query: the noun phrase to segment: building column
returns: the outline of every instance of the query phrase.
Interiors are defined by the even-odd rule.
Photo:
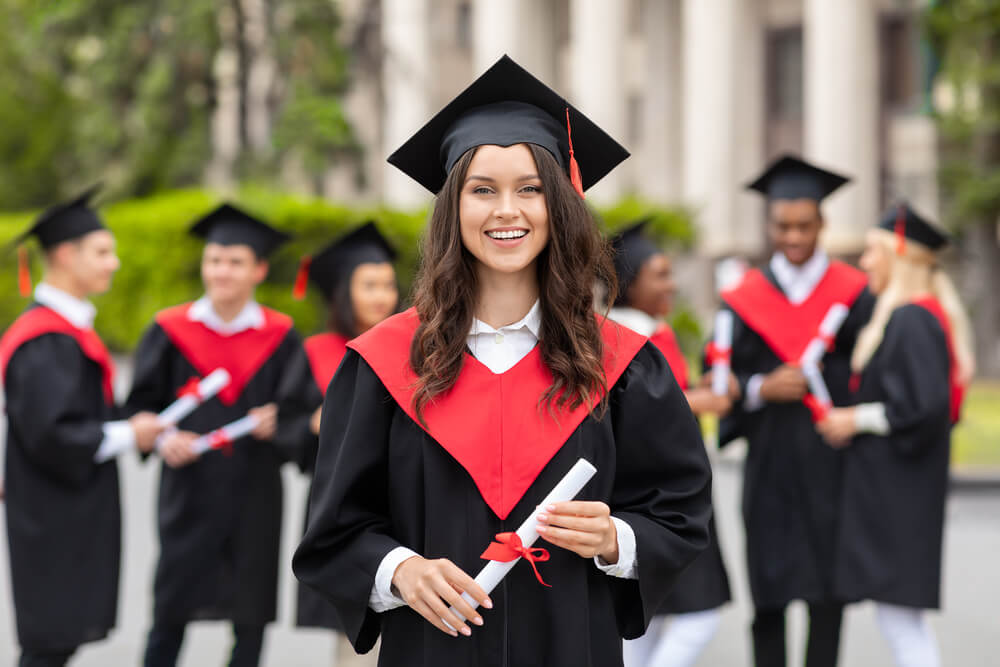
[[[547,84],[554,85],[556,66],[555,46],[551,37],[555,31],[554,3],[550,0],[476,0],[473,9],[473,40],[475,77],[481,74],[505,54],[509,56]]]
[[[681,0],[642,0],[643,42],[643,76],[640,145],[632,147],[638,166],[638,186],[645,196],[658,203],[675,203],[680,199],[683,190],[682,139],[681,129],[682,107],[681,101],[682,87]]]
[[[832,196],[823,207],[827,222],[824,245],[835,254],[856,252],[862,248],[865,230],[878,220],[880,178],[879,159],[879,93],[878,86],[879,54],[877,48],[877,9],[871,0],[804,0],[804,53],[805,152],[808,159],[853,178],[851,184]]]
[[[700,253],[714,258],[734,254],[755,255],[761,251],[763,238],[760,201],[742,190],[746,181],[763,166],[763,61],[760,12],[758,0],[685,0],[683,11],[683,73],[684,77],[683,130],[684,200],[695,212]]]
[[[383,82],[383,116],[382,155],[386,157],[400,146],[429,119],[431,112],[429,96],[431,91],[430,48],[428,30],[429,0],[382,0]],[[428,194],[421,186],[390,164],[384,162],[382,192],[384,201],[392,206],[405,207],[418,206],[427,202]]]
[[[571,71],[569,98],[577,108],[605,130],[608,134],[627,147],[626,126],[626,108],[627,104],[623,73],[625,61],[624,46],[625,25],[626,21],[624,3],[604,0],[571,0],[570,11]],[[595,201],[607,203],[614,202],[624,194],[624,180],[620,169],[615,169],[588,193]]]

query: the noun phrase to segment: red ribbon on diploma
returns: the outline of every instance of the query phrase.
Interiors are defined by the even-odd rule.
[[[232,454],[232,441],[221,428],[212,432],[209,437],[209,444],[212,449],[222,449],[227,456]]]
[[[720,361],[730,362],[732,356],[732,352],[731,348],[723,349],[717,346],[714,341],[708,343],[705,348],[706,357],[709,365],[714,365],[715,362]]]
[[[827,415],[831,406],[828,405],[820,401],[812,394],[808,394],[803,398],[803,402],[810,411],[811,413],[813,422],[817,423],[823,420]]]
[[[509,562],[521,557],[530,563],[537,579],[543,586],[552,587],[541,578],[536,565],[537,562],[544,562],[549,560],[551,554],[544,548],[528,548],[524,546],[519,536],[514,532],[508,532],[495,535],[495,542],[491,543],[480,557],[484,559],[501,562]]]
[[[203,400],[203,397],[200,392],[199,387],[200,381],[198,377],[193,377],[177,391],[177,398],[188,396],[195,398],[200,404]]]

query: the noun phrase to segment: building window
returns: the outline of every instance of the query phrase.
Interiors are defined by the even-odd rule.
[[[769,32],[767,42],[768,117],[784,119],[797,119],[803,116],[803,32],[800,26],[778,29]]]
[[[456,42],[459,48],[466,50],[472,49],[472,2],[462,2],[457,5],[456,25]]]
[[[890,112],[904,112],[918,109],[921,103],[921,78],[923,69],[920,48],[920,37],[915,14],[905,14],[885,17],[880,26],[880,44],[882,69],[881,84],[884,108]]]

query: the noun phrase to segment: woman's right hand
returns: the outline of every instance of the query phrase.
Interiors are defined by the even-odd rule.
[[[418,556],[414,556],[400,563],[393,576],[392,584],[406,603],[435,627],[454,637],[460,632],[466,636],[471,635],[471,630],[458,615],[449,610],[449,605],[465,618],[479,626],[483,625],[483,618],[460,596],[465,591],[485,609],[492,609],[492,602],[479,585],[467,574],[448,559],[429,560]]]

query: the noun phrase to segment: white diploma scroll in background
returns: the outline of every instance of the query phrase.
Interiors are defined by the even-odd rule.
[[[817,365],[814,364],[802,365],[802,371],[805,377],[810,392],[820,405],[827,409],[833,405],[831,396],[823,378],[822,373]]]
[[[590,462],[581,458],[574,465],[538,505],[542,507],[555,503],[572,500],[593,476],[597,470]],[[489,561],[475,578],[476,583],[489,595],[506,575],[521,559],[517,558],[509,562]],[[532,512],[530,516],[523,522],[516,532],[525,548],[531,548],[539,537],[536,529],[538,522],[536,512]],[[479,604],[467,593],[463,593],[462,597],[474,610]],[[452,607],[451,611],[461,619],[462,615]]]
[[[733,332],[733,313],[727,310],[721,310],[716,313],[714,324],[714,346],[717,357],[712,360],[712,394],[724,396],[729,394],[729,376],[731,363],[728,355],[731,351]]]
[[[229,373],[224,368],[218,368],[200,381],[196,393],[182,395],[158,415],[161,424],[168,426],[174,426],[190,414],[202,403],[215,395],[229,384],[231,380]]]
[[[841,303],[835,303],[830,307],[820,325],[818,335],[809,342],[800,359],[800,365],[804,368],[808,366],[817,366],[842,326],[849,312],[848,307]]]
[[[225,444],[229,444],[242,437],[249,435],[258,425],[258,418],[248,415],[200,437],[192,443],[192,450],[200,455],[210,450],[219,448]]]

